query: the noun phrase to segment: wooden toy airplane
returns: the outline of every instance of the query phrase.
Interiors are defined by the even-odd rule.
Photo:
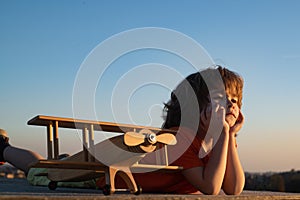
[[[141,189],[135,182],[132,172],[144,170],[176,171],[183,169],[179,166],[171,166],[168,164],[167,145],[175,145],[177,141],[175,136],[176,132],[175,130],[125,124],[121,124],[88,120],[83,120],[39,115],[28,121],[28,125],[47,126],[47,150],[48,156],[47,160],[41,160],[32,167],[39,168],[50,168],[46,174],[36,174],[39,175],[45,175],[51,181],[48,186],[52,190],[56,189],[58,182],[82,181],[100,177],[104,175],[106,184],[102,192],[106,195],[112,194],[120,189],[115,188],[115,176],[118,174],[125,182],[131,193],[137,194],[141,194]],[[58,128],[82,129],[83,138],[83,151],[73,155],[64,160],[59,160],[59,139]],[[158,144],[164,145],[164,164],[160,165],[152,164],[151,165],[138,163],[146,154],[157,150]],[[124,134],[111,138],[94,145],[94,131],[116,132]]]

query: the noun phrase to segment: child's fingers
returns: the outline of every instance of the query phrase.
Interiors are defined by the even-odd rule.
[[[226,111],[224,107],[220,106],[219,107],[218,111],[220,118],[223,120],[221,121],[225,121],[225,117]]]
[[[242,126],[244,124],[245,120],[245,119],[244,115],[240,112],[239,117],[239,122]]]
[[[239,118],[241,122],[244,122],[245,118],[242,112],[240,110],[239,114]]]
[[[223,127],[227,130],[225,131],[229,131],[229,127],[228,123],[227,123],[225,118],[226,114],[226,109],[222,106],[219,105],[218,107],[217,114],[218,121],[219,119],[220,121],[223,125]]]
[[[214,109],[218,116],[218,118],[223,119],[221,120],[225,120],[226,110],[226,109],[223,105],[219,104],[216,104]]]
[[[244,123],[245,118],[244,117],[244,116],[241,111],[239,111],[239,115],[237,121],[235,122],[241,124]]]
[[[241,129],[244,123],[245,118],[244,117],[244,116],[240,110],[238,118],[234,126],[230,128],[231,133],[233,133],[236,137],[238,132],[240,129]]]

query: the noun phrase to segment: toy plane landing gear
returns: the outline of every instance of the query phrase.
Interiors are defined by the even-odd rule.
[[[165,171],[177,171],[183,169],[179,166],[172,166],[168,165],[167,149],[167,145],[176,145],[175,130],[163,129],[158,128],[105,122],[56,117],[38,115],[28,121],[28,125],[47,126],[47,148],[48,156],[47,160],[41,160],[32,167],[39,168],[48,168],[48,172],[43,174],[36,174],[46,176],[50,181],[48,187],[52,190],[57,189],[57,182],[71,182],[89,180],[105,176],[105,185],[102,192],[107,196],[121,190],[115,186],[115,177],[118,176],[123,179],[126,184],[129,191],[134,194],[140,194],[142,190],[136,183],[132,174],[132,170],[139,169],[147,169]],[[58,160],[59,150],[59,139],[58,128],[82,129],[83,139],[83,151],[73,155],[64,160]],[[162,144],[165,149],[165,165],[154,165],[138,164],[138,161],[142,159],[147,153],[155,151],[158,144]],[[94,131],[116,132],[125,134],[114,137],[94,145]]]

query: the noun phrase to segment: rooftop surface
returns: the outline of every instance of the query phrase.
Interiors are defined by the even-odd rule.
[[[259,200],[279,200],[300,199],[300,194],[294,193],[263,192],[257,191],[244,191],[241,195],[237,196],[227,196],[222,194],[217,196],[199,195],[182,195],[160,194],[147,194],[135,195],[127,193],[118,193],[108,196],[104,196],[101,190],[85,189],[63,188],[58,188],[54,191],[49,190],[47,187],[32,186],[28,183],[26,179],[14,179],[0,178],[0,200],[13,200],[18,199],[27,200],[31,199],[36,200],[61,200],[65,199],[70,200],[102,200],[106,199],[123,200],[147,200],[151,199],[166,200],[193,200],[191,199],[206,200],[219,199],[248,200],[252,199]]]

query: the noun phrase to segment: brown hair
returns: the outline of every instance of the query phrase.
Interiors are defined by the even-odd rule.
[[[197,118],[199,118],[199,114],[207,105],[210,101],[209,91],[204,79],[201,73],[211,72],[215,72],[218,70],[224,84],[226,91],[231,93],[237,96],[238,100],[238,105],[241,109],[242,104],[243,80],[241,76],[234,72],[220,66],[215,67],[217,68],[209,68],[204,70],[200,72],[195,73],[188,76],[178,85],[174,91],[172,91],[170,100],[165,104],[164,113],[165,123],[164,121],[163,128],[179,127],[181,125],[187,126],[191,128],[198,126]],[[191,103],[191,96],[193,96],[193,91],[198,105]],[[194,116],[196,119],[193,126],[188,124]],[[183,121],[186,122],[181,123],[183,117],[191,118]]]

